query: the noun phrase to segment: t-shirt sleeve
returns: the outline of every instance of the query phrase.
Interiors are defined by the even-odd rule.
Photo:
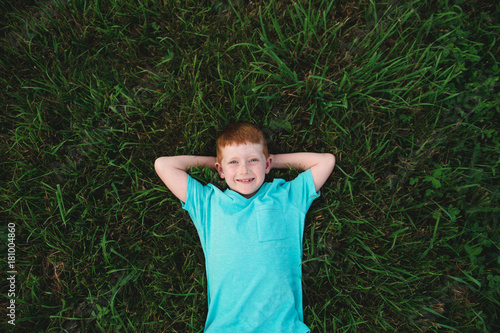
[[[320,196],[320,191],[316,191],[311,171],[308,169],[300,174],[293,180],[286,183],[289,187],[289,199],[290,203],[302,212],[306,214],[313,201]]]
[[[184,204],[181,200],[182,208],[189,212],[189,214],[192,220],[199,232],[203,232],[207,219],[209,201],[210,195],[213,190],[213,188],[209,186],[204,186],[199,182],[190,176],[188,174],[188,180],[186,192],[186,201]]]

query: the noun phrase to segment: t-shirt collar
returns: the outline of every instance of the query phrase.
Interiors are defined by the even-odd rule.
[[[232,198],[241,202],[248,203],[252,202],[258,195],[259,197],[260,192],[262,192],[267,183],[265,182],[264,182],[259,189],[252,197],[248,198],[245,197],[239,193],[228,188],[224,191],[225,194]]]

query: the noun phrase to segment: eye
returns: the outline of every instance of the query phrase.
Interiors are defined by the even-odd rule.
[[[258,162],[258,159],[256,158],[254,158],[249,161],[253,162]]]
[[[233,161],[235,160],[231,161],[227,164],[236,164],[237,162],[238,161]]]

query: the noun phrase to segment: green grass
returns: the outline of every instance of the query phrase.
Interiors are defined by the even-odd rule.
[[[65,332],[202,332],[207,307],[204,256],[194,227],[178,202],[154,173],[153,162],[159,156],[173,154],[213,155],[216,136],[229,122],[252,121],[264,129],[271,153],[306,151],[335,153],[338,166],[307,215],[304,242],[304,321],[315,332],[494,332],[500,329],[499,142],[499,6],[490,1],[357,1],[353,0],[265,1],[106,1],[2,2],[0,20],[1,170],[2,244],[7,244],[7,222],[16,222],[17,313],[15,331]],[[12,330],[6,319],[7,283],[2,281],[2,326]],[[204,182],[217,181],[211,170],[193,170],[193,175]],[[293,178],[297,171],[272,170],[271,177]]]

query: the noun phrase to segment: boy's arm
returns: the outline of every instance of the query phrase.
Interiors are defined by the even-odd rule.
[[[324,184],[332,172],[335,165],[335,157],[333,154],[325,153],[313,153],[304,152],[300,153],[280,154],[270,155],[272,159],[272,168],[291,168],[305,171],[310,168],[315,186],[317,192]]]
[[[156,172],[161,179],[173,194],[180,200],[185,203],[187,198],[187,191],[188,175],[187,171],[189,167],[194,167],[201,166],[215,168],[216,158],[207,156],[180,155],[178,156],[169,156],[156,159],[154,164]]]

